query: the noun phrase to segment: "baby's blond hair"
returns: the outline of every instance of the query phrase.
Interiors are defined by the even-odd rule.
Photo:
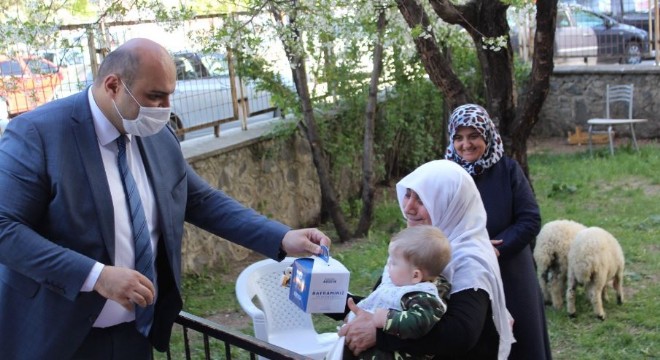
[[[451,259],[451,249],[449,241],[442,231],[434,226],[426,225],[420,225],[403,229],[392,237],[390,244],[391,249],[400,253],[405,260],[422,271],[424,275],[424,281],[432,280],[439,276]]]

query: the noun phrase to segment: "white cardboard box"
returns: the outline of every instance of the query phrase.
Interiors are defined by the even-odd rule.
[[[345,308],[349,284],[350,273],[343,264],[333,258],[329,258],[329,262],[317,257],[311,258],[301,258],[294,261],[292,268],[289,298],[293,302],[304,311],[308,313],[343,313]]]

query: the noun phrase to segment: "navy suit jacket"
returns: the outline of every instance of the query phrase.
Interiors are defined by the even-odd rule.
[[[112,266],[114,257],[114,226],[113,207],[86,91],[66,98],[54,101],[12,120],[0,142],[0,359],[69,359],[81,344],[104,305],[105,299],[95,292],[79,292],[95,261]],[[184,221],[275,259],[283,257],[280,248],[282,237],[290,228],[280,223],[269,220],[211,186],[197,175],[184,159],[177,139],[168,127],[155,135],[137,139],[158,209],[158,220],[162,230],[156,262],[159,292],[150,340],[156,349],[162,351],[167,347],[174,319],[181,309],[181,245]]]

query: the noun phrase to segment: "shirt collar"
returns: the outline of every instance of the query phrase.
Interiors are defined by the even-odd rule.
[[[116,128],[103,113],[95,101],[92,91],[91,85],[88,89],[88,99],[92,113],[93,121],[98,140],[101,146],[105,146],[114,141],[120,136],[120,132]],[[126,136],[129,143],[132,139],[132,136],[128,133]]]

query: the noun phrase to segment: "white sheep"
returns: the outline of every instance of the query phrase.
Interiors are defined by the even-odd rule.
[[[607,283],[611,278],[617,295],[617,302],[620,306],[623,302],[623,287],[624,255],[621,247],[617,240],[610,233],[599,227],[591,227],[579,232],[571,245],[568,255],[568,274],[566,298],[568,315],[575,318],[575,292],[578,284],[583,284],[593,307],[594,312],[599,319],[604,320],[605,318],[602,302],[607,300]]]
[[[574,221],[561,219],[552,221],[545,224],[542,228],[537,237],[533,255],[537,266],[537,272],[544,299],[546,304],[552,304],[555,309],[560,310],[563,306],[563,299],[566,289],[568,262],[567,258],[571,242],[579,231],[586,229],[586,226]]]

